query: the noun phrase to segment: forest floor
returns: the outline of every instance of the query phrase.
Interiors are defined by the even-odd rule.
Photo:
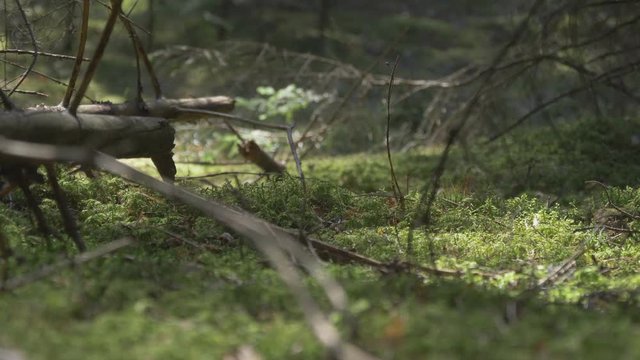
[[[349,297],[348,314],[333,314],[332,319],[346,338],[383,359],[458,358],[523,359],[535,358],[640,359],[640,274],[640,189],[640,148],[631,137],[639,127],[635,122],[598,120],[561,125],[555,130],[529,130],[490,144],[473,144],[452,151],[427,224],[412,230],[421,197],[425,194],[442,149],[420,149],[392,156],[405,201],[399,202],[391,191],[386,154],[365,154],[305,160],[306,194],[297,178],[287,177],[248,182],[217,179],[208,184],[183,178],[177,182],[206,196],[244,209],[285,228],[305,227],[312,235],[334,245],[389,264],[404,262],[453,271],[448,275],[439,276],[402,270],[384,273],[361,264],[326,262],[327,269],[344,287]],[[267,359],[323,359],[327,356],[305,323],[301,310],[274,270],[240,238],[194,210],[169,201],[151,191],[107,175],[88,180],[84,175],[65,173],[61,179],[90,249],[128,235],[137,239],[136,245],[0,294],[0,352],[16,351],[31,359],[219,359],[249,347]],[[22,195],[14,193],[12,202],[0,203],[0,224],[15,253],[9,262],[9,278],[29,273],[74,252],[70,241],[56,241],[49,250],[32,223]],[[49,188],[35,186],[49,224],[63,228]],[[180,175],[242,170],[246,168],[180,166]]]

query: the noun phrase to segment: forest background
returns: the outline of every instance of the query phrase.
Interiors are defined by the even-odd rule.
[[[73,234],[43,232],[28,196],[19,190],[5,196],[0,207],[0,309],[0,359],[222,358],[226,359],[341,358],[604,358],[636,358],[640,355],[639,288],[640,131],[638,86],[640,1],[506,1],[218,0],[123,0],[123,22],[116,24],[86,94],[85,103],[115,104],[154,99],[154,84],[141,65],[124,22],[131,20],[167,99],[228,95],[236,107],[204,118],[169,122],[175,130],[176,185],[207,200],[205,210],[123,174],[98,172],[92,179],[63,161],[56,161],[59,180],[87,251],[83,252]],[[3,1],[1,10],[3,90],[16,108],[57,106],[65,95],[81,33],[83,1]],[[30,185],[45,222],[55,229],[65,229],[53,184]],[[91,1],[85,57],[91,58],[106,27],[110,4]],[[238,223],[259,224],[274,234],[244,233],[214,214],[217,204],[256,217],[232,219]],[[284,174],[266,174],[264,165],[241,153],[250,140],[285,168]],[[149,159],[124,160],[126,164],[156,177],[156,170]],[[261,247],[261,238],[270,245],[274,238],[298,239],[291,247]],[[34,142],[60,145],[54,138]]]

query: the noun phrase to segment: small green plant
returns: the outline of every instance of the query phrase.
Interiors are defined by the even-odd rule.
[[[277,90],[270,86],[263,86],[255,89],[259,96],[250,99],[242,98],[236,98],[238,106],[259,114],[258,117],[261,120],[268,120],[272,121],[283,120],[290,124],[294,119],[294,115],[298,112],[305,109],[312,103],[318,103],[330,97],[329,93],[319,94],[312,90],[304,89],[292,84]]]

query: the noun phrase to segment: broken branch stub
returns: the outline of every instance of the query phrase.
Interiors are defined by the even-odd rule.
[[[270,156],[263,151],[255,141],[249,140],[237,145],[240,154],[247,160],[253,163],[262,169],[265,173],[273,173],[280,174],[284,173],[285,169],[284,165],[280,164]]]

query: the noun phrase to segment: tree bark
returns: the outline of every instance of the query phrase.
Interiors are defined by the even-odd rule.
[[[0,135],[10,139],[55,145],[71,145],[82,146],[98,150],[117,158],[150,158],[164,179],[171,181],[175,178],[176,168],[172,158],[172,151],[174,144],[175,131],[169,122],[203,118],[203,114],[185,113],[178,109],[205,110],[225,113],[233,111],[235,100],[225,96],[150,100],[141,105],[136,102],[127,102],[119,104],[106,103],[79,105],[76,118],[67,112],[62,106],[40,106],[26,109],[26,111],[12,111],[0,113]]]
[[[77,112],[84,114],[108,115],[125,116],[151,116],[172,119],[186,120],[199,118],[203,115],[181,115],[175,108],[177,107],[200,110],[204,110],[227,113],[233,111],[235,104],[235,99],[225,96],[213,96],[211,97],[188,98],[172,99],[161,99],[145,101],[144,106],[141,106],[133,101],[118,104],[110,103],[102,103],[79,105]],[[64,111],[64,108],[57,106],[39,106],[26,109],[31,112]]]
[[[166,179],[172,180],[175,176],[175,166],[171,160],[175,131],[166,119],[154,117],[98,115],[88,114],[78,114],[76,118],[66,112],[40,111],[32,111],[22,112],[14,111],[0,113],[0,135],[10,139],[54,145],[71,145],[82,146],[98,150],[118,158],[137,158],[142,157],[151,158],[157,166],[161,176]]]

